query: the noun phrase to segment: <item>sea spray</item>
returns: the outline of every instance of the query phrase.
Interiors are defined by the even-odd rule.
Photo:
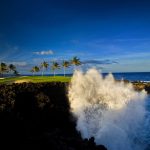
[[[146,143],[144,138],[145,134],[142,128],[146,113],[145,106],[145,101],[146,95],[145,91],[140,92],[136,92],[132,87],[131,83],[124,83],[123,81],[119,82],[115,80],[111,74],[110,74],[104,78],[102,76],[96,69],[89,69],[85,74],[80,71],[75,71],[70,84],[69,91],[69,99],[72,113],[76,117],[77,121],[77,130],[80,131],[83,138],[87,138],[94,137],[96,144],[102,144],[106,146],[110,150],[144,150],[146,146]]]

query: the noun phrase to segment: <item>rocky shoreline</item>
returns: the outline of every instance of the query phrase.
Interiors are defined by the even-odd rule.
[[[134,82],[132,83],[134,88],[134,89],[138,91],[144,90],[148,93],[146,94],[150,94],[150,83],[138,82]]]
[[[8,85],[2,84],[0,86],[0,132],[0,136],[4,145],[5,149],[11,144],[15,149],[19,149],[23,150],[29,148],[40,150],[40,149],[44,150],[48,149],[57,150],[107,150],[103,145],[95,145],[94,138],[86,139],[82,139],[80,133],[76,129],[76,121],[70,112],[70,107],[68,99],[67,94],[68,83],[53,82],[51,83],[30,83],[12,84]],[[134,88],[139,91],[144,89],[150,94],[150,83],[133,83]]]
[[[54,83],[28,83],[5,85],[0,85],[0,132],[1,142],[2,146],[6,149],[11,145],[11,149],[15,148],[21,150],[31,149],[42,150],[103,150],[107,149],[102,145],[96,145],[92,136],[90,139],[82,139],[80,133],[76,129],[76,121],[70,112],[70,107],[67,95],[67,90],[68,84],[66,83],[53,82]]]

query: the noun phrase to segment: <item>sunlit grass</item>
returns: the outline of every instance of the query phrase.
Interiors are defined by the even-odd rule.
[[[69,82],[71,79],[71,77],[58,76],[52,77],[54,76],[24,76],[26,77],[22,76],[20,77],[10,77],[8,78],[0,79],[0,83],[4,83],[8,84],[11,83],[15,83],[30,82],[34,83],[45,82]]]

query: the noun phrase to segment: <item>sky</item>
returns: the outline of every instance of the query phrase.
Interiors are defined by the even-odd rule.
[[[84,71],[85,70],[91,67],[95,67],[103,72],[150,72],[150,0],[35,0],[0,0],[0,62],[12,63],[16,65],[20,73],[24,74],[29,72],[33,66],[40,64],[43,60],[49,62],[56,61],[60,62],[63,60],[69,60],[76,55],[83,63],[81,67]],[[68,73],[72,72],[72,68],[68,69]],[[61,70],[57,72],[61,74]]]

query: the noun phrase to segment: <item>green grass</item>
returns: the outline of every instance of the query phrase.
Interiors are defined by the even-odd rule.
[[[2,83],[8,84],[18,82],[31,82],[35,83],[44,82],[69,82],[71,79],[71,77],[58,76],[52,77],[54,76],[29,76],[23,77],[25,76],[21,76],[19,77],[10,77],[2,79],[0,79],[0,84],[4,84]]]

